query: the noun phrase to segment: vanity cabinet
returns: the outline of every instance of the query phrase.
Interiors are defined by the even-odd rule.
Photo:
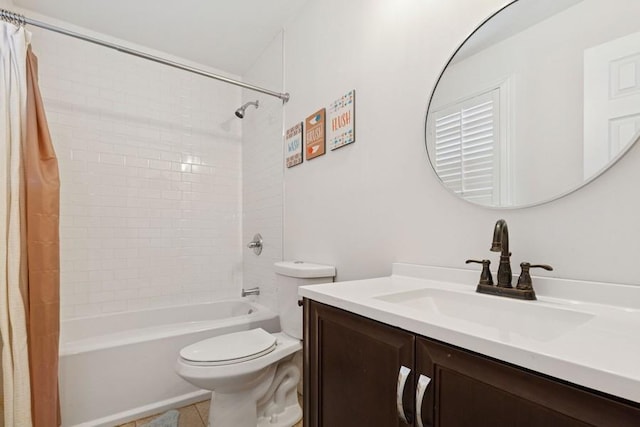
[[[305,300],[304,374],[305,388],[304,393],[305,427],[319,426],[336,427],[377,426],[394,427],[412,426],[413,400],[407,392],[403,403],[408,415],[406,423],[398,417],[396,395],[398,372],[401,366],[414,367],[415,336],[410,333],[324,305]],[[412,367],[406,382],[406,389],[411,391],[414,381]]]
[[[614,398],[418,335],[336,308],[305,299],[304,376],[304,427],[352,427],[356,426],[379,427],[406,426],[424,427],[501,426],[527,427],[542,426],[640,426],[640,405]],[[415,392],[421,379],[427,385],[423,396]],[[398,403],[398,387],[405,378],[406,382],[400,393],[402,404]],[[400,416],[401,408],[404,412],[404,419]]]

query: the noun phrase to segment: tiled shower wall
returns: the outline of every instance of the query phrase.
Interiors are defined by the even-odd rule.
[[[32,46],[39,58],[40,84],[61,171],[61,295],[62,317],[67,318],[170,305],[197,303],[238,295],[242,277],[241,226],[241,134],[239,120],[232,115],[242,99],[238,88],[52,33],[33,29]]]
[[[259,100],[260,106],[257,110],[249,108],[243,121],[243,244],[249,242],[255,233],[260,233],[264,241],[263,251],[259,257],[244,246],[243,275],[245,288],[261,287],[260,302],[273,309],[277,309],[276,300],[275,277],[273,263],[282,260],[283,200],[283,142],[282,137],[283,107],[280,99],[247,91],[243,91],[243,102]],[[245,80],[274,90],[281,91],[283,79],[283,41],[281,33],[270,44],[261,57],[244,76]]]

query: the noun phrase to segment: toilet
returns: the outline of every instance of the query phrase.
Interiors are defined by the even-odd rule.
[[[301,419],[302,411],[297,398],[297,390],[301,375],[300,367],[294,357],[302,348],[302,308],[299,304],[298,286],[332,282],[335,275],[335,267],[298,261],[275,262],[278,311],[282,332],[269,333],[260,328],[223,335],[204,340],[183,348],[180,352],[176,365],[177,374],[195,386],[212,391],[209,419],[209,427],[291,427]]]

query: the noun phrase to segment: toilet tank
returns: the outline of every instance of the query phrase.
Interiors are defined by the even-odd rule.
[[[298,296],[298,287],[300,286],[333,282],[335,275],[335,266],[317,264],[299,261],[285,261],[275,263],[277,300],[281,326],[283,332],[290,336],[301,339],[303,334],[302,329],[303,323],[302,316],[303,308],[298,305],[298,300],[302,298]]]

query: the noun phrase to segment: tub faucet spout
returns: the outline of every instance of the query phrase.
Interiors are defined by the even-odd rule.
[[[499,219],[495,225],[492,244],[490,251],[501,252],[499,266],[497,276],[497,287],[512,288],[512,272],[510,264],[510,258],[511,254],[509,250],[509,236],[507,224],[504,219]]]
[[[242,297],[245,297],[249,295],[260,295],[260,288],[258,287],[253,287],[255,288],[246,289],[246,290],[243,288],[241,293]]]

